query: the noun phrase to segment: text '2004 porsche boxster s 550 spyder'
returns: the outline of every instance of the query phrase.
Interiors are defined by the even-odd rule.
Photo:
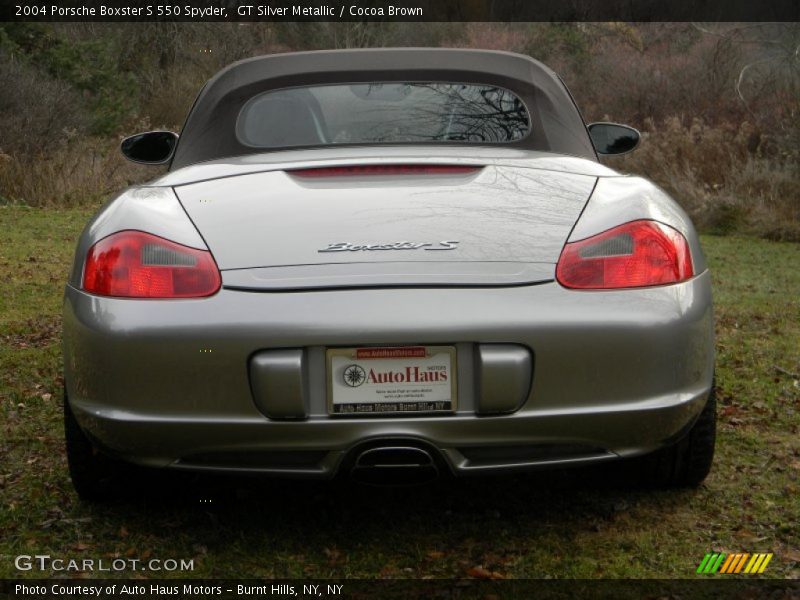
[[[715,430],[713,324],[709,273],[692,223],[673,199],[644,179],[622,175],[598,163],[597,155],[623,153],[636,147],[638,131],[608,122],[586,126],[567,89],[555,73],[529,57],[499,52],[434,49],[379,49],[270,55],[237,62],[219,73],[201,90],[180,136],[159,130],[124,139],[122,153],[138,162],[170,165],[165,176],[122,193],[103,207],[80,236],[64,302],[65,418],[68,455],[73,482],[82,497],[97,497],[109,489],[119,465],[325,478],[341,473],[404,478],[441,473],[467,475],[630,459],[660,485],[689,485],[703,481],[712,463]]]

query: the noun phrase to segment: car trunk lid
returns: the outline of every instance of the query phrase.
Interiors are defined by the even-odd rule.
[[[553,279],[554,267],[563,246],[593,188],[595,176],[499,165],[427,165],[331,166],[315,163],[312,168],[268,171],[204,181],[176,187],[177,194],[217,261],[226,287],[252,290],[409,285],[524,285]]]

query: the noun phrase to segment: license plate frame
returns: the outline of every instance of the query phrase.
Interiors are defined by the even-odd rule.
[[[329,416],[391,416],[442,415],[453,414],[458,407],[457,364],[457,354],[455,345],[419,345],[382,346],[360,346],[326,349],[327,407]],[[345,383],[345,377],[349,378],[354,383]],[[406,377],[410,381],[397,381]],[[385,381],[393,376],[395,381]],[[358,378],[363,378],[362,383],[357,383]],[[443,380],[442,373],[447,373]]]

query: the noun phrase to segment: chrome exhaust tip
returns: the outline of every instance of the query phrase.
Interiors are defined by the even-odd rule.
[[[383,446],[367,449],[359,454],[350,472],[351,476],[355,481],[372,485],[417,485],[431,482],[439,477],[439,471],[431,454],[427,451],[420,448],[407,446]]]

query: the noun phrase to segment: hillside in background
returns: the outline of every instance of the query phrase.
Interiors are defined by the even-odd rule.
[[[773,239],[800,240],[800,24],[706,24],[554,23],[514,24],[374,23],[204,24],[148,23],[126,24],[4,24],[0,28],[0,203],[42,207],[95,206],[123,186],[155,177],[160,170],[127,164],[117,151],[119,139],[139,131],[162,127],[178,131],[201,85],[218,70],[234,60],[267,53],[330,48],[389,46],[449,46],[507,50],[527,54],[550,65],[566,81],[587,121],[621,121],[641,129],[644,143],[632,155],[607,160],[610,167],[649,177],[670,192],[688,210],[702,230],[718,233],[745,232]]]

